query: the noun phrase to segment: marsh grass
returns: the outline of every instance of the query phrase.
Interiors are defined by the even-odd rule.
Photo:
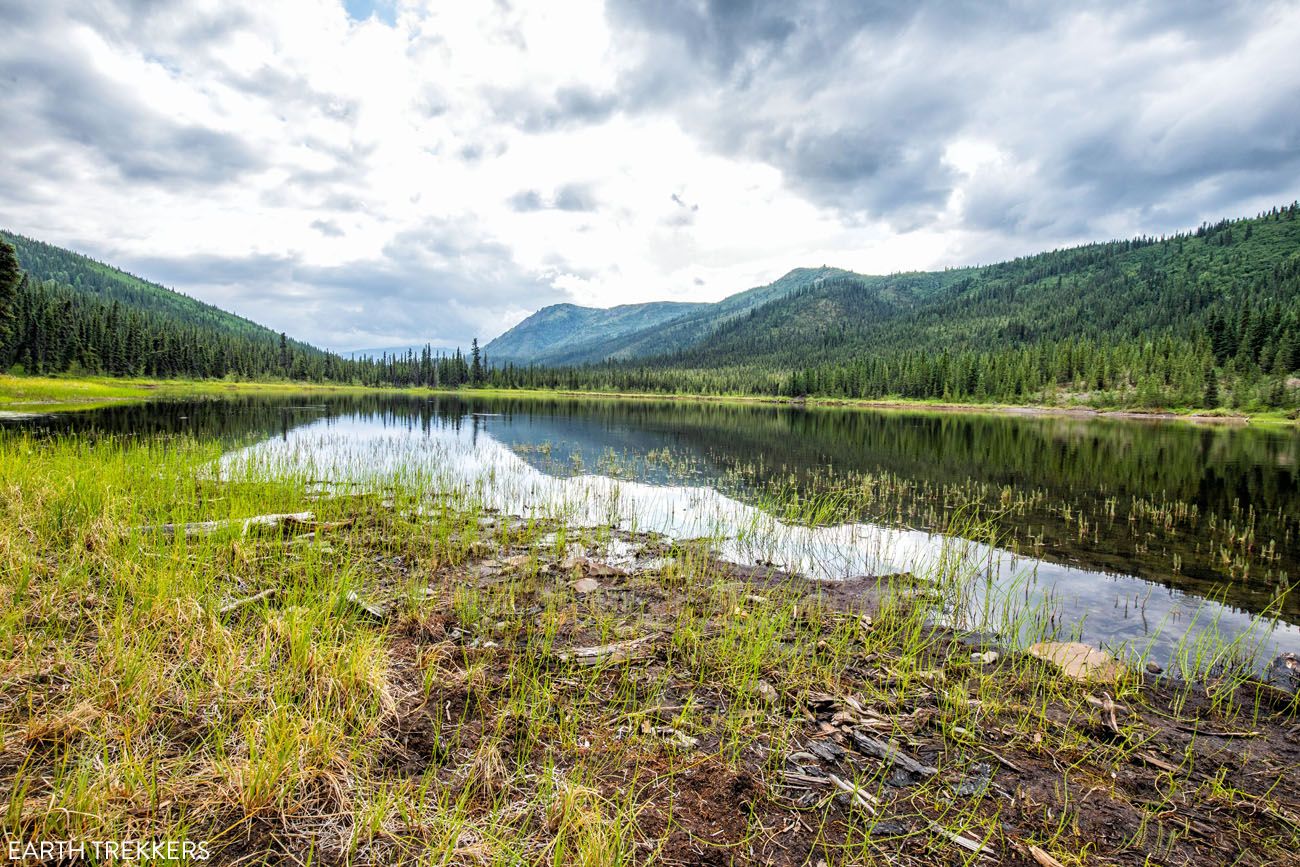
[[[1280,863],[1297,847],[1294,706],[1279,705],[1231,663],[1244,650],[1206,630],[1181,656],[1180,680],[1151,684],[1134,668],[1109,685],[1078,683],[1020,652],[983,663],[943,625],[945,612],[976,610],[979,628],[1043,638],[1052,630],[1045,612],[970,600],[981,565],[963,552],[963,538],[992,540],[973,512],[952,544],[915,574],[891,576],[850,596],[779,572],[753,578],[718,562],[708,543],[630,536],[574,517],[617,513],[617,501],[544,503],[523,519],[489,511],[486,494],[513,482],[491,466],[469,481],[431,462],[387,463],[371,479],[341,478],[309,453],[222,461],[218,445],[190,439],[43,438],[0,435],[0,772],[5,834],[15,840],[205,839],[223,863],[481,864],[814,863],[840,864],[1025,863],[1032,844],[1066,863]],[[577,592],[573,581],[628,538],[654,552],[654,569],[601,571],[596,592]],[[854,749],[853,730],[881,739],[938,771],[900,780],[897,767]],[[243,534],[238,522],[255,514],[314,512],[314,530]],[[564,663],[561,651],[640,639],[643,653]],[[846,504],[833,500],[787,503],[788,520],[833,522]],[[191,537],[158,526],[228,519],[230,528]],[[839,744],[841,759],[808,759],[816,744]],[[1234,746],[1244,741],[1255,759],[1243,763]],[[827,782],[833,772],[860,800]],[[733,531],[761,538],[765,525]]]

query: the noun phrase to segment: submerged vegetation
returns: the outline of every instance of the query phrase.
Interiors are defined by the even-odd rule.
[[[1229,639],[1207,633],[1183,647],[1169,675],[1154,677],[1138,659],[1076,679],[1052,662],[937,625],[936,612],[961,604],[974,576],[959,538],[923,573],[832,585],[719,561],[708,544],[579,525],[584,503],[544,502],[522,517],[486,511],[486,492],[505,481],[490,471],[467,485],[444,473],[438,460],[414,465],[373,456],[371,476],[342,478],[311,454],[246,452],[222,459],[228,443],[185,436],[43,435],[0,431],[0,643],[4,686],[0,717],[0,781],[7,832],[19,839],[206,839],[218,863],[487,864],[933,864],[1282,864],[1300,844],[1295,700],[1248,678]],[[988,630],[1053,637],[1037,612],[989,612]],[[826,491],[799,505],[805,518],[835,513]],[[987,537],[989,526],[970,522],[958,535]]]

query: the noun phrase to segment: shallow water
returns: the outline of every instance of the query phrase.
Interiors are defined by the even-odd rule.
[[[488,504],[515,513],[561,510],[574,523],[653,531],[679,538],[710,536],[728,559],[766,562],[826,579],[906,571],[924,572],[942,557],[959,560],[972,590],[946,616],[967,627],[996,626],[1029,609],[1059,634],[1110,647],[1128,646],[1166,662],[1208,627],[1241,639],[1240,650],[1266,659],[1280,650],[1300,650],[1300,601],[1286,591],[1297,569],[1300,504],[1296,465],[1300,442],[1296,432],[1113,420],[651,402],[309,396],[160,403],[8,424],[78,433],[146,435],[184,431],[228,440],[227,465],[249,460],[311,465],[313,474],[331,480],[378,479],[419,465],[446,483],[477,487]],[[942,532],[960,508],[998,530],[994,545],[954,540]],[[832,511],[807,508],[819,495],[836,500]],[[1020,639],[1035,637],[1022,617]]]

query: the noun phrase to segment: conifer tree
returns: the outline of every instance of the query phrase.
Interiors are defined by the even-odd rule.
[[[12,350],[16,342],[17,312],[20,282],[22,278],[22,273],[14,246],[0,238],[0,369],[6,368],[11,360]]]

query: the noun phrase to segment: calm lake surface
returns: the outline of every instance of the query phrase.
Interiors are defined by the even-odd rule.
[[[1128,645],[1167,660],[1208,627],[1241,638],[1241,648],[1266,660],[1281,650],[1300,651],[1300,597],[1288,591],[1300,569],[1300,435],[1294,430],[1061,417],[816,409],[734,404],[570,399],[481,399],[310,395],[173,401],[4,423],[61,434],[145,436],[186,433],[228,442],[227,464],[256,459],[307,464],[328,480],[373,479],[415,463],[433,468],[447,482],[478,487],[491,505],[519,514],[563,502],[572,521],[665,533],[678,538],[710,536],[730,560],[769,563],[826,579],[916,570],[954,549],[953,534],[981,540],[957,545],[979,575],[980,591],[950,620],[970,627],[992,608],[1033,609],[1066,636],[1109,647]],[[997,532],[987,545],[979,526]]]

